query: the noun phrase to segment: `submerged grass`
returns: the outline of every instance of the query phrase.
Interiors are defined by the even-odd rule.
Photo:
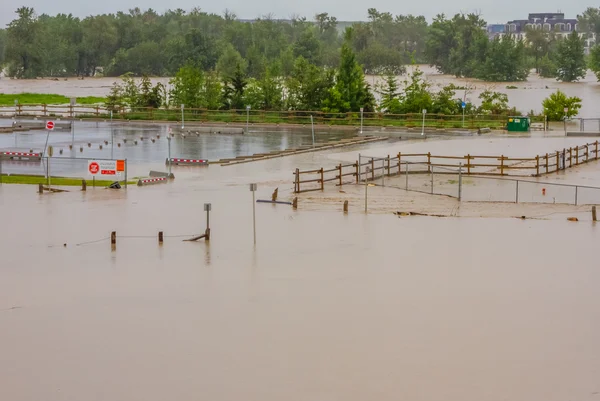
[[[0,106],[14,106],[16,99],[21,105],[36,104],[56,105],[69,104],[70,102],[70,98],[62,95],[54,94],[25,93],[15,94],[4,94],[0,93]],[[85,105],[103,103],[107,100],[103,97],[88,96],[86,97],[77,97],[77,104]]]

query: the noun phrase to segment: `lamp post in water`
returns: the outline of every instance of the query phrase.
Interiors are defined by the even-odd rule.
[[[312,137],[312,142],[313,148],[315,145],[315,140],[314,123],[313,116],[311,113],[310,117],[311,121]]]
[[[364,109],[362,106],[360,109],[360,134],[364,133],[363,132],[363,115]]]
[[[256,244],[256,227],[255,208],[255,192],[257,189],[257,184],[255,183],[251,183],[249,188],[252,193],[253,211],[253,230],[254,244]]]
[[[182,123],[181,128],[184,129],[184,109],[185,105],[183,104],[181,104],[181,113]]]
[[[247,115],[246,130],[246,134],[248,134],[249,130],[249,112],[251,108],[251,106],[249,105],[246,106]]]

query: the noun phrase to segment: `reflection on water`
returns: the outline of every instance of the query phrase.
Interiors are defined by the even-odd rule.
[[[66,175],[81,175],[76,171],[83,161],[59,160],[69,158],[110,158],[127,159],[129,163],[153,163],[164,162],[168,156],[168,124],[158,124],[111,123],[99,122],[75,122],[74,132],[58,130],[51,132],[48,144],[55,147],[56,169],[54,173]],[[171,153],[172,157],[216,160],[257,153],[263,153],[312,144],[312,134],[310,128],[295,128],[267,129],[251,128],[248,134],[240,135],[195,134],[193,126],[189,126],[190,132],[184,136],[177,134],[171,139]],[[0,140],[0,149],[4,148],[40,151],[44,149],[47,133],[43,131],[30,131],[1,135]],[[354,132],[317,128],[315,132],[316,144],[354,136]],[[44,169],[39,163],[4,163],[4,172],[38,174]],[[74,144],[73,149],[69,149],[70,144]]]

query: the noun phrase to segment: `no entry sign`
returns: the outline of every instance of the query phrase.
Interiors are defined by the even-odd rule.
[[[56,124],[52,121],[47,121],[46,124],[46,129],[51,131],[52,130],[54,129],[55,125]]]
[[[106,178],[113,178],[121,175],[120,172],[124,171],[124,160],[88,160],[88,174],[94,177],[99,176]]]

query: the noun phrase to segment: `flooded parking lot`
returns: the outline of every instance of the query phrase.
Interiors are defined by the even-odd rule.
[[[168,184],[116,191],[99,188],[39,196],[31,186],[0,185],[0,380],[0,399],[20,401],[89,399],[157,401],[166,399],[257,400],[395,400],[399,398],[426,400],[596,400],[599,392],[600,351],[596,345],[600,330],[597,290],[600,277],[594,250],[599,239],[598,227],[589,221],[589,209],[552,205],[531,205],[497,214],[502,205],[466,206],[463,218],[397,217],[390,212],[409,205],[423,209],[456,208],[455,198],[438,205],[429,195],[415,195],[391,188],[371,188],[373,200],[390,203],[366,215],[361,210],[362,187],[351,186],[300,196],[298,211],[284,205],[256,204],[257,244],[252,241],[252,197],[247,184],[258,182],[257,199],[268,199],[276,187],[282,200],[291,199],[293,169],[325,166],[353,153],[383,151],[381,143],[352,149],[320,152],[234,166],[176,167],[176,179]],[[166,139],[162,142],[140,144],[131,152],[132,169],[164,169]],[[181,241],[205,229],[203,204],[211,202],[211,243]],[[512,216],[556,213],[541,220],[518,220]],[[596,177],[595,163],[580,167],[583,177]],[[198,152],[223,146],[208,140],[197,145]],[[577,224],[565,220],[573,212],[587,215]],[[341,214],[342,199],[352,199],[349,215]],[[118,244],[113,252],[107,239],[116,230]],[[428,147],[427,142],[406,142],[406,147]],[[158,246],[156,234],[165,231],[165,244]],[[288,141],[306,141],[305,136],[290,135]],[[29,144],[39,144],[39,138],[32,134]],[[55,137],[68,145],[69,135]]]

